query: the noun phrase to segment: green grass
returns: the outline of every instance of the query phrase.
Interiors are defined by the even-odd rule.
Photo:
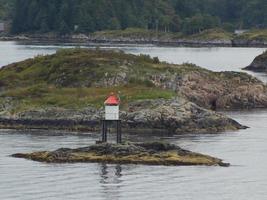
[[[31,87],[19,88],[6,91],[2,94],[0,99],[6,97],[11,97],[18,102],[19,102],[14,110],[14,112],[24,111],[33,108],[59,107],[73,109],[80,109],[89,106],[102,107],[106,97],[112,92],[118,93],[122,101],[122,107],[127,106],[127,104],[136,100],[151,99],[159,99],[157,98],[169,99],[177,95],[173,92],[168,90],[162,90],[158,88],[153,88],[144,86],[136,85],[131,85],[115,87],[99,88],[92,87],[90,88],[57,88],[53,86],[41,85],[37,85]]]
[[[242,39],[252,41],[252,40],[267,41],[267,29],[255,29],[244,33],[239,36],[236,37],[236,39]]]
[[[164,32],[161,31],[157,32],[153,30],[150,30],[138,28],[128,28],[124,30],[109,30],[96,32],[92,35],[97,37],[99,37],[98,36],[114,38],[120,38],[118,37],[129,38],[139,38],[137,39],[144,38],[156,38],[158,37],[162,39],[167,38],[171,38],[173,39],[182,37],[182,33]]]
[[[230,32],[224,30],[220,28],[209,29],[193,35],[185,35],[180,32],[176,33],[170,32],[157,32],[153,30],[149,30],[137,28],[127,28],[129,29],[121,30],[115,30],[109,31],[109,30],[97,32],[94,33],[93,36],[97,37],[118,38],[123,37],[121,38],[126,38],[139,39],[144,38],[148,39],[152,38],[167,39],[171,40],[180,39],[187,39],[191,40],[191,39],[207,41],[210,40],[223,40],[242,39],[251,41],[252,40],[267,41],[267,29],[254,29],[242,34],[237,36]]]
[[[242,34],[237,36],[230,32],[224,30],[220,28],[217,28],[205,30],[197,34],[191,35],[185,35],[181,33],[163,32],[157,32],[153,30],[149,30],[137,28],[127,28],[129,29],[121,30],[115,30],[111,31],[107,30],[105,31],[95,32],[93,35],[97,37],[118,38],[122,37],[123,38],[128,38],[137,39],[146,38],[146,39],[159,37],[157,38],[162,39],[166,39],[173,40],[178,39],[201,40],[205,41],[212,40],[225,40],[242,39],[251,41],[254,40],[263,41],[267,41],[267,29],[254,29]]]
[[[210,29],[202,32],[201,33],[190,36],[186,36],[186,38],[192,39],[205,40],[229,40],[233,39],[233,34],[222,29]]]
[[[139,39],[144,38],[148,39],[150,38],[154,38],[158,37],[160,39],[173,39],[171,40],[180,39],[189,39],[210,40],[230,40],[234,37],[233,33],[231,33],[219,28],[206,30],[200,33],[193,35],[184,35],[184,34],[180,32],[176,33],[170,32],[157,32],[153,30],[149,30],[137,28],[127,28],[129,29],[121,30],[117,30],[109,31],[109,30],[97,32],[96,32],[92,35],[98,37],[118,38],[122,37],[123,38],[130,38],[135,39],[135,38]]]
[[[142,55],[138,56],[124,53],[120,51],[88,50],[90,49],[61,49],[55,55],[40,56],[20,62],[9,65],[0,69],[0,86],[8,88],[25,87],[40,84],[54,85],[58,87],[91,87],[102,81],[113,77],[121,73],[125,73],[130,80],[134,80],[133,84],[143,82],[146,86],[149,81],[147,80],[149,75],[158,74],[167,70],[180,74],[195,70],[205,70],[188,64],[182,65],[173,65],[165,63],[161,63],[157,58],[152,58],[146,55]]]
[[[22,86],[26,86],[42,82],[44,82],[64,87],[85,85],[90,86],[90,84],[103,77],[106,72],[111,75],[121,70],[117,67],[122,64],[121,62],[125,60],[133,60],[130,55],[128,55],[121,53],[102,51],[100,52],[87,50],[74,49],[70,50],[60,50],[55,55],[47,56],[40,56],[33,59],[29,59],[22,62],[16,63],[0,70],[0,78],[4,84],[10,87],[14,87],[18,85]]]

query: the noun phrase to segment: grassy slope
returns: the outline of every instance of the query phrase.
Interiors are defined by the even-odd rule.
[[[263,41],[267,41],[267,30],[265,29],[256,29],[249,31],[241,35],[236,37],[236,39],[241,39],[250,41],[254,40]]]
[[[222,29],[209,29],[211,30],[206,30],[198,34],[197,34],[190,36],[185,36],[186,39],[190,39],[205,40],[203,41],[210,40],[232,40],[234,36],[232,33],[225,31]]]
[[[18,102],[17,106],[13,108],[15,112],[26,110],[33,107],[40,107],[55,106],[69,108],[81,108],[90,105],[101,106],[106,96],[111,92],[119,92],[124,105],[135,100],[142,99],[153,99],[162,98],[169,99],[176,95],[174,92],[167,90],[162,90],[153,86],[152,83],[142,77],[142,73],[152,73],[155,71],[165,70],[162,64],[154,64],[155,61],[147,56],[137,56],[125,54],[121,52],[107,51],[99,51],[79,49],[72,49],[70,50],[59,50],[55,55],[45,56],[39,56],[33,59],[29,59],[21,62],[12,64],[5,67],[0,70],[0,85],[4,90],[1,95],[0,102],[6,97],[10,97]],[[133,71],[128,84],[109,87],[101,87],[93,84],[102,78],[112,76],[122,70],[125,65],[130,65]]]
[[[254,40],[263,41],[267,41],[267,30],[265,29],[254,29],[247,32],[238,36],[219,28],[212,29],[206,30],[200,33],[192,35],[184,35],[181,33],[159,32],[158,34],[154,31],[135,28],[129,28],[125,30],[103,31],[94,33],[93,36],[97,37],[118,38],[122,37],[123,38],[141,39],[142,38],[154,38],[175,40],[176,39],[202,40],[204,41],[213,40],[224,40],[241,39],[250,41]]]
[[[117,87],[101,88],[97,88],[93,87],[89,88],[57,88],[53,86],[43,85],[37,85],[37,86],[22,88],[8,90],[8,91],[1,95],[1,97],[11,97],[19,101],[19,104],[13,108],[12,113],[27,110],[31,108],[40,108],[52,106],[74,109],[79,109],[88,106],[92,106],[101,107],[104,101],[108,94],[115,91],[121,93],[120,97],[122,101],[124,106],[131,102],[135,100],[148,99],[155,99],[160,98],[169,99],[176,95],[174,92],[161,90],[156,88],[151,88],[139,85],[130,85]]]
[[[11,64],[0,69],[0,102],[5,102],[9,96],[13,102],[17,102],[12,107],[12,113],[27,110],[34,107],[35,108],[54,106],[68,108],[82,108],[91,105],[99,107],[101,106],[106,96],[111,92],[118,92],[123,102],[122,106],[126,106],[130,102],[141,99],[156,99],[160,98],[169,99],[178,95],[173,91],[163,89],[156,87],[157,83],[151,81],[152,76],[163,80],[170,81],[170,77],[175,74],[175,77],[185,77],[192,79],[188,87],[189,91],[194,91],[195,86],[195,81],[203,81],[210,84],[203,88],[195,89],[200,92],[199,95],[206,91],[214,92],[211,86],[226,87],[227,84],[240,86],[240,80],[243,84],[252,83],[251,77],[243,73],[235,73],[231,72],[219,73],[209,71],[191,64],[175,65],[161,62],[156,58],[151,58],[145,55],[136,56],[118,51],[112,51],[81,49],[61,49],[56,54],[45,56],[40,56],[20,62]],[[193,80],[195,75],[198,80]]]
[[[156,33],[155,31],[136,28],[127,28],[129,29],[122,30],[106,31],[102,31],[94,33],[93,36],[99,37],[116,38],[121,38],[119,37],[126,38],[131,38],[133,39],[138,38],[136,39],[145,38],[151,38],[168,39],[174,39],[172,40],[179,39],[187,39],[208,40],[230,40],[233,38],[233,34],[225,31],[221,29],[212,29],[204,31],[198,34],[186,36],[181,33],[177,33],[167,32],[168,33],[162,32]]]
[[[176,33],[168,32],[166,33],[161,31],[157,33],[156,31],[143,29],[139,28],[128,28],[124,30],[113,30],[101,31],[93,33],[92,35],[98,37],[118,38],[122,37],[123,38],[141,39],[142,38],[157,38],[157,37],[161,39],[178,39],[182,37],[182,34],[180,33]]]

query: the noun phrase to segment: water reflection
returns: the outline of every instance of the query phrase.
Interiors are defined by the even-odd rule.
[[[103,164],[99,164],[100,172],[100,181],[103,192],[104,199],[110,200],[110,199],[114,200],[119,199],[122,182],[121,178],[122,176],[122,169],[121,165],[113,165]]]
[[[9,131],[0,130],[0,195],[1,199],[67,199],[95,199],[99,200],[118,199],[171,199],[198,199],[203,196],[208,200],[213,200],[217,194],[227,194],[226,198],[218,199],[245,199],[249,195],[254,194],[253,199],[266,200],[267,192],[262,192],[266,186],[266,161],[263,159],[267,150],[266,142],[267,110],[255,110],[255,112],[228,112],[230,116],[238,121],[251,127],[250,129],[216,135],[212,134],[200,135],[175,135],[171,136],[142,134],[137,135],[125,134],[131,141],[138,141],[165,140],[190,150],[208,154],[225,159],[225,162],[229,162],[233,165],[229,168],[209,167],[174,167],[123,165],[95,164],[84,163],[60,165],[52,165],[8,157],[12,153],[37,151],[42,150],[52,150],[61,147],[67,147],[74,148],[93,144],[98,135],[67,135],[55,134],[53,137],[49,136],[49,131],[38,131],[45,134],[41,136],[34,132],[31,136],[30,131],[13,133]],[[38,194],[29,193],[25,191],[38,191]],[[253,194],[245,188],[253,188]]]

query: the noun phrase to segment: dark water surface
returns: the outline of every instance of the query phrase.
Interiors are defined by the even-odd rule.
[[[246,200],[250,199],[257,200],[267,200],[267,194],[267,130],[267,110],[256,110],[252,111],[232,112],[225,113],[251,129],[219,134],[173,136],[155,135],[123,135],[127,140],[138,141],[165,140],[190,150],[208,154],[219,157],[232,164],[230,168],[200,166],[196,167],[177,167],[122,165],[85,164],[47,164],[9,157],[10,154],[45,150],[52,150],[62,147],[77,147],[91,145],[98,138],[98,134],[70,134],[61,132],[45,131],[22,131],[0,130],[0,200],[19,199],[19,200],[52,199],[58,200],[65,199],[97,199],[101,200],[110,199],[136,200],[145,199],[151,199],[158,200],[162,199],[205,200],[233,200]],[[173,63],[192,62],[216,71],[225,70],[239,71],[243,67],[249,64],[254,57],[264,51],[264,49],[256,48],[166,48],[138,46],[120,46],[123,50],[133,53],[147,53]],[[20,45],[13,42],[0,42],[0,66],[40,54],[54,53],[60,46],[52,45]],[[263,80],[267,80],[264,75],[254,74]],[[110,46],[107,48],[116,48]]]

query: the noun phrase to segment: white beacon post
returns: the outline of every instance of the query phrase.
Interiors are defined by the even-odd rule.
[[[116,95],[112,94],[106,99],[106,100],[104,104],[105,104],[105,120],[111,121],[115,121],[119,120],[119,107],[120,101],[118,97]]]
[[[120,101],[119,97],[112,93],[111,93],[109,97],[105,100],[104,104],[105,106],[105,117],[103,121],[102,119],[102,141],[103,143],[107,142],[107,130],[108,124],[111,124],[112,122],[116,122],[117,138],[117,143],[121,143],[122,142],[121,127],[121,121],[119,118],[119,109]]]

